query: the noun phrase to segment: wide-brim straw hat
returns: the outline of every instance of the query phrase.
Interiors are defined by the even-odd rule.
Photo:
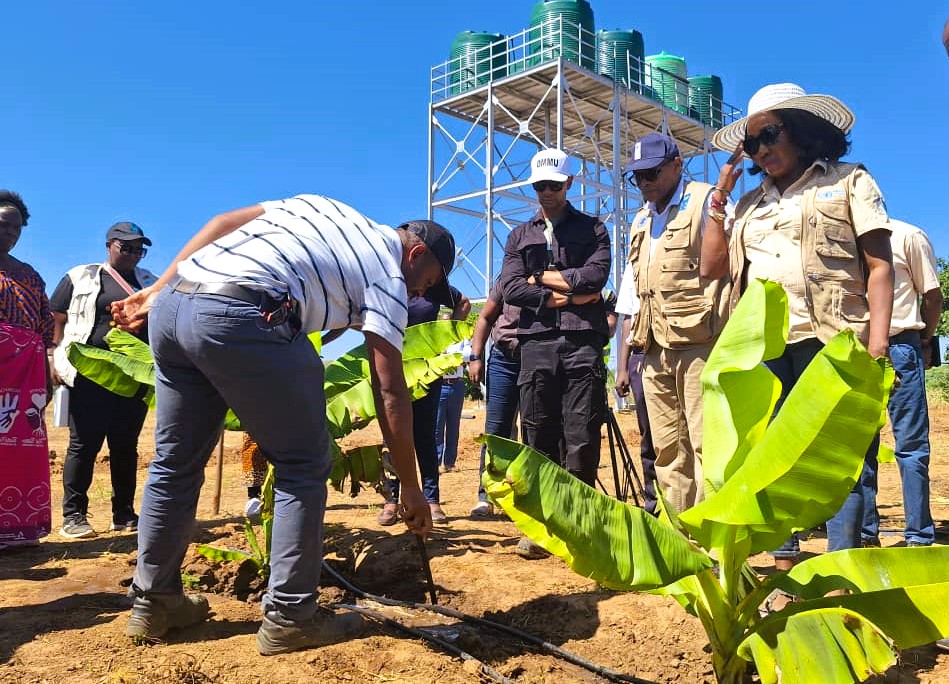
[[[749,100],[746,116],[722,128],[714,135],[712,142],[715,147],[728,152],[734,151],[743,140],[749,117],[760,112],[778,109],[798,109],[810,112],[827,121],[845,133],[849,133],[855,121],[854,113],[844,104],[833,96],[821,94],[806,94],[802,87],[793,83],[779,83],[765,86],[757,91]]]

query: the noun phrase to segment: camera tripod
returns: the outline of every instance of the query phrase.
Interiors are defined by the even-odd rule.
[[[644,486],[642,480],[636,469],[635,465],[615,415],[607,402],[604,408],[614,485],[616,499],[624,502],[631,499],[634,506],[641,507],[645,501]],[[606,495],[611,495],[603,483],[597,477],[597,483]]]

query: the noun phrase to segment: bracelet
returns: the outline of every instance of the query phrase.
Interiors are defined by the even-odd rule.
[[[718,222],[724,222],[726,218],[726,214],[723,212],[708,211],[708,217]]]
[[[723,188],[717,185],[713,187],[713,192],[717,190],[718,191],[722,193],[726,198],[730,197],[730,193]]]

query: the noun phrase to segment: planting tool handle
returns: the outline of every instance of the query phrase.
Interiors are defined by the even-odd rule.
[[[432,605],[437,605],[437,599],[435,586],[431,570],[429,557],[427,551],[424,540],[420,536],[414,535],[416,540],[422,563],[423,570],[428,584],[430,600]]]

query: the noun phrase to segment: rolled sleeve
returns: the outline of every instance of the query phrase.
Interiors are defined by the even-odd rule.
[[[872,231],[881,229],[890,232],[889,220],[883,196],[874,178],[865,169],[859,168],[853,172],[850,203],[851,215],[855,234],[859,237]]]
[[[601,291],[608,281],[612,259],[610,238],[603,223],[598,221],[594,227],[596,247],[593,253],[583,266],[565,269],[560,272],[565,281],[571,286],[571,290],[577,294],[587,294]]]
[[[936,259],[932,245],[926,234],[920,230],[909,232],[905,250],[907,263],[916,291],[921,294],[940,289]]]
[[[397,350],[401,352],[403,345],[405,328],[407,324],[408,312],[406,305],[407,295],[404,282],[397,278],[392,278],[387,282],[374,284],[367,288],[365,295],[365,302],[361,308],[362,320],[361,328],[363,332],[372,332],[387,341]]]

